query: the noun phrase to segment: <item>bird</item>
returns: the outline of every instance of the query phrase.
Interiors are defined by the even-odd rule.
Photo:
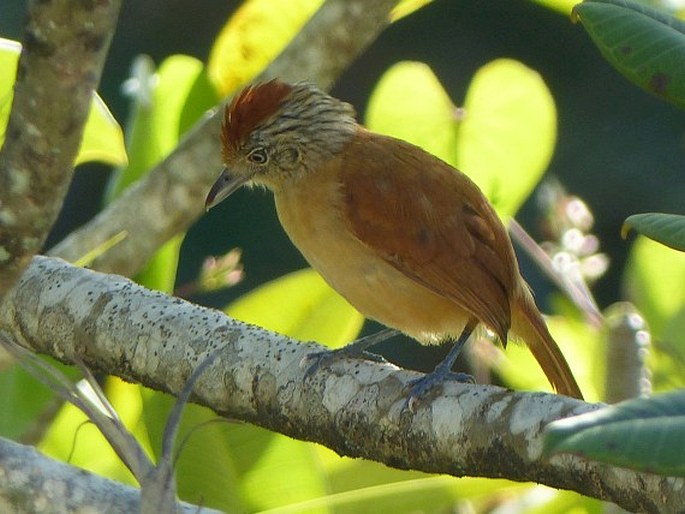
[[[509,337],[525,341],[556,392],[582,400],[581,390],[535,303],[530,287],[521,275],[509,234],[492,205],[468,176],[437,157],[408,142],[368,130],[357,121],[354,108],[308,82],[289,83],[274,79],[245,86],[225,108],[220,138],[224,167],[208,194],[204,206],[209,210],[242,186],[261,186],[273,192],[278,219],[292,242],[323,279],[363,315],[424,344],[455,343],[445,359],[432,372],[415,381],[409,394],[412,404],[439,383],[451,377],[461,381],[473,381],[468,375],[450,371],[462,347],[477,327],[484,326],[506,346]],[[333,352],[356,354],[374,342],[371,336]]]

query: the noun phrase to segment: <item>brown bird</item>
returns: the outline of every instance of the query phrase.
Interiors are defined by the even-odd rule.
[[[209,210],[244,184],[265,186],[273,192],[280,222],[297,248],[326,281],[365,316],[404,333],[424,344],[458,340],[447,358],[426,378],[417,382],[409,395],[412,401],[447,376],[464,342],[479,323],[494,332],[505,346],[510,333],[526,342],[556,391],[580,399],[583,396],[561,352],[547,328],[519,268],[508,233],[488,200],[467,176],[436,157],[407,142],[368,131],[357,123],[353,107],[306,83],[290,84],[274,80],[245,88],[227,107],[221,136],[225,168],[207,196],[206,205]],[[358,353],[362,348],[354,344],[347,347]]]

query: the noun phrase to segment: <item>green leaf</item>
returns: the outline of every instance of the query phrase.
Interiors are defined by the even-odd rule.
[[[432,2],[432,0],[401,0],[393,9],[390,14],[390,18],[391,24],[407,16],[420,9],[426,5]]]
[[[137,274],[135,278],[137,282],[145,287],[170,294],[174,293],[180,250],[185,234],[180,234],[173,237],[165,243],[159,248],[141,271]]]
[[[685,109],[685,23],[677,18],[638,2],[625,0],[594,0],[584,2],[574,8],[574,15],[579,19],[606,60],[629,80],[640,87]]]
[[[363,512],[386,512],[401,513],[424,512],[450,512],[458,501],[468,498],[474,507],[478,504],[478,500],[486,500],[493,493],[524,491],[529,487],[525,484],[518,484],[504,480],[498,480],[475,478],[457,478],[445,476],[433,476],[417,471],[407,471],[390,468],[382,464],[370,461],[340,457],[328,448],[317,446],[316,448],[321,460],[321,468],[326,475],[329,486],[328,495],[304,504],[294,505],[287,512],[308,512],[307,507],[325,505],[340,514]],[[477,512],[484,512],[484,509],[473,508]]]
[[[253,79],[280,53],[322,4],[324,0],[248,0],[243,2],[220,32],[212,48],[207,66],[210,79],[223,97]]]
[[[0,436],[16,439],[26,437],[34,430],[38,431],[42,429],[40,416],[55,403],[59,404],[59,399],[50,393],[47,388],[25,371],[21,365],[3,362],[0,371],[0,403],[3,407],[0,417]],[[41,357],[57,368],[68,377],[74,378],[79,375],[74,369],[47,357]]]
[[[629,300],[637,307],[647,321],[652,340],[658,351],[652,352],[650,365],[653,373],[653,382],[655,389],[670,389],[685,386],[685,376],[682,371],[685,367],[685,287],[685,255],[644,237],[639,237],[631,249],[623,279],[623,287]]]
[[[469,87],[464,105],[465,114],[458,133],[456,167],[470,176],[481,188],[494,205],[500,215],[505,218],[513,216],[540,180],[552,157],[556,140],[556,110],[553,97],[539,74],[518,61],[507,59],[498,59],[487,64],[476,73]]]
[[[90,161],[97,161],[118,166],[124,165],[127,161],[122,132],[120,127],[103,101],[98,95],[94,94],[90,110],[84,130],[83,139],[75,161],[75,165]],[[3,143],[13,97],[13,90],[21,47],[20,43],[10,40],[0,38],[0,147]]]
[[[547,456],[558,453],[569,453],[627,468],[669,476],[685,476],[685,453],[680,450],[685,433],[685,391],[677,391],[647,399],[633,399],[607,408],[551,423],[546,430],[543,453]]]
[[[369,129],[407,141],[416,145],[450,163],[454,163],[458,112],[438,79],[427,65],[419,62],[405,61],[394,65],[384,73],[371,94],[365,117],[365,123]]]
[[[304,269],[287,275],[261,286],[228,306],[225,310],[228,314],[236,318],[289,336],[304,341],[316,341],[334,348],[342,346],[352,341],[358,334],[363,323],[363,317],[339,295],[326,284],[317,272],[311,269]]]
[[[198,83],[206,82],[203,63],[193,57],[182,55],[173,55],[164,60],[157,71],[150,57],[140,55],[134,64],[132,76],[128,82],[133,90],[133,112],[127,127],[126,142],[129,155],[129,162],[127,166],[118,170],[111,181],[106,200],[111,201],[163,159],[176,147],[183,132],[217,101],[216,93],[204,87],[198,87]],[[192,114],[188,112],[188,104],[193,105]]]
[[[685,310],[685,256],[646,238],[639,238],[634,245],[628,260],[626,273],[624,277],[624,286],[631,300],[644,315],[648,322],[653,336],[658,339],[663,339],[669,321],[675,317],[678,312]],[[685,336],[681,335],[677,340],[685,342]]]
[[[566,15],[570,15],[574,6],[578,4],[578,0],[533,0],[537,3],[559,12]]]
[[[437,78],[426,64],[414,62],[402,62],[391,67],[383,76],[371,96],[365,119],[368,127],[372,130],[399,138],[418,145],[469,175],[505,218],[513,215],[532,191],[547,167],[553,151],[556,137],[556,112],[551,94],[538,74],[517,61],[501,59],[490,63],[479,70],[470,85],[463,110],[456,108]]]
[[[644,235],[671,248],[685,252],[685,216],[672,214],[656,213],[645,213],[630,216],[626,219],[621,230],[622,236],[626,237],[630,229],[634,229]]]
[[[127,157],[124,146],[123,134],[121,128],[118,124],[102,99],[96,94],[93,99],[84,130],[80,148],[76,158],[75,165],[93,161],[118,166],[126,165]]]

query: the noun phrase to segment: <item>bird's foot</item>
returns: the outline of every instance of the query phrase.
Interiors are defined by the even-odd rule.
[[[348,358],[366,360],[382,363],[389,362],[381,356],[373,353],[367,352],[366,349],[397,334],[397,331],[393,329],[385,329],[376,333],[357,340],[344,347],[333,350],[325,350],[308,354],[301,360],[301,366],[309,366],[305,374],[305,378],[309,378],[321,368],[334,362],[339,359]]]
[[[415,411],[417,402],[425,395],[436,386],[442,384],[447,381],[454,381],[460,383],[475,383],[475,379],[467,373],[455,372],[442,368],[439,365],[434,371],[410,382],[411,387],[403,406],[403,411],[408,410],[413,413]]]
[[[474,379],[471,375],[451,371],[453,365],[473,330],[477,324],[477,320],[473,317],[466,325],[459,337],[442,362],[439,363],[431,373],[427,374],[422,377],[411,382],[411,388],[403,406],[403,411],[407,410],[414,412],[418,400],[429,391],[437,385],[444,383],[447,379],[461,383],[475,383]]]

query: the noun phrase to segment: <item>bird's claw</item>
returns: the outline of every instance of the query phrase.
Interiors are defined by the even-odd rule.
[[[401,411],[406,411],[415,412],[417,403],[422,397],[436,386],[442,384],[447,381],[454,381],[460,383],[475,383],[474,377],[466,373],[456,372],[448,371],[450,372],[432,372],[409,382],[410,389]]]

